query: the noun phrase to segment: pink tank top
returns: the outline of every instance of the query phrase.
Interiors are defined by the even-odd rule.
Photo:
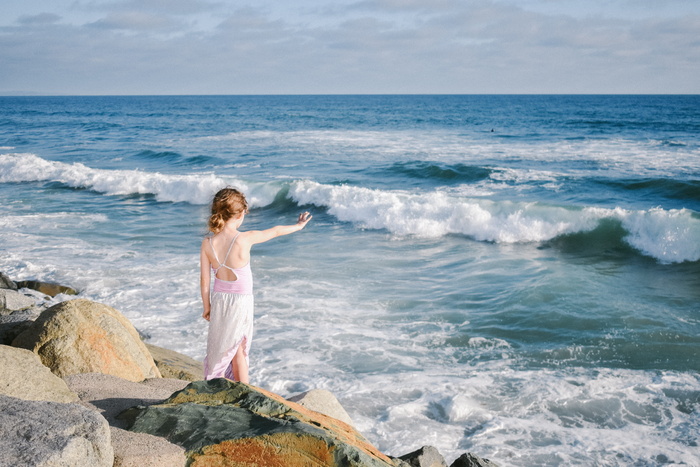
[[[218,268],[211,267],[214,274],[214,292],[237,294],[253,294],[253,280],[251,268],[249,263],[240,268],[233,268],[226,265],[225,263],[231,251],[233,245],[240,233],[235,236],[230,245],[223,262],[220,261],[213,247],[211,237],[209,237],[210,243],[215,259],[220,264]],[[236,275],[237,279],[234,281],[226,281],[219,279],[216,275],[221,267],[228,269]]]

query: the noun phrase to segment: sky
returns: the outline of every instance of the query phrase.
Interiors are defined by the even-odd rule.
[[[265,94],[700,94],[700,0],[248,0],[0,0],[0,94],[59,95]]]

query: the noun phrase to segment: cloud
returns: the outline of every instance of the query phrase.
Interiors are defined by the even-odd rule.
[[[56,17],[0,29],[0,60],[4,64],[0,90],[23,89],[82,94],[359,93],[570,93],[662,92],[693,93],[700,91],[696,78],[700,73],[700,44],[696,37],[700,26],[700,14],[641,19],[550,13],[526,9],[506,2],[441,0],[435,4],[422,1],[371,0],[314,8],[302,4],[291,16],[269,4],[237,8],[215,2],[148,0],[80,5],[99,13],[99,19],[82,24],[61,24]]]
[[[173,15],[188,15],[217,10],[222,7],[222,2],[212,2],[205,0],[120,0],[116,1],[97,2],[93,1],[89,2],[83,2],[77,1],[73,3],[73,8],[80,10],[87,11],[119,12],[128,11],[146,11],[154,13]]]
[[[136,31],[151,31],[168,30],[174,28],[176,23],[167,17],[134,11],[119,13],[111,13],[104,18],[92,23],[87,24],[86,26],[101,29],[112,29]]]
[[[39,14],[33,15],[24,15],[19,17],[17,22],[24,25],[43,24],[51,24],[57,22],[61,20],[60,16],[52,13],[48,13],[44,12]]]

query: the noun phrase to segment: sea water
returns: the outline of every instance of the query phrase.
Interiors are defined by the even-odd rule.
[[[383,452],[399,456],[427,444],[436,446],[450,462],[466,450],[508,466],[700,464],[700,96],[166,96],[158,97],[0,97],[0,270],[15,278],[58,282],[81,290],[79,295],[120,309],[152,343],[203,359],[208,325],[200,316],[198,255],[212,193],[229,184],[244,189],[252,206],[243,228],[256,229],[295,222],[299,211],[310,210],[315,217],[304,231],[253,248],[256,303],[255,335],[251,353],[251,383],[287,396],[317,387],[334,391],[362,433]]]

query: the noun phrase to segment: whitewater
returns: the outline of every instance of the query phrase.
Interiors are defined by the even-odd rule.
[[[152,343],[203,359],[207,332],[198,295],[198,248],[205,230],[208,202],[218,188],[232,184],[246,192],[252,208],[243,228],[255,229],[294,221],[299,211],[310,210],[315,218],[304,232],[265,244],[253,250],[252,267],[256,285],[256,318],[251,360],[251,383],[287,396],[316,387],[334,391],[362,433],[383,452],[398,456],[430,443],[450,461],[467,450],[505,465],[700,465],[700,365],[700,100],[690,96],[185,96],[181,97],[0,98],[0,269],[17,280],[34,279],[58,282],[77,288],[82,296],[118,308]]]
[[[331,185],[305,180],[282,183],[248,182],[232,177],[222,178],[214,174],[198,175],[169,175],[130,170],[98,170],[79,163],[69,164],[45,160],[32,154],[0,154],[0,183],[15,182],[58,182],[72,188],[87,189],[110,195],[153,195],[159,202],[186,202],[194,204],[208,204],[216,187],[235,186],[246,192],[252,207],[263,208],[273,203],[278,196],[287,196],[298,205],[313,205],[325,209],[340,221],[352,222],[363,228],[383,229],[400,236],[438,237],[450,234],[464,235],[476,240],[502,243],[543,242],[563,235],[592,231],[606,219],[620,223],[627,233],[624,240],[641,253],[664,262],[700,261],[700,216],[690,210],[653,208],[641,211],[590,207],[569,207],[530,202],[495,201],[468,198],[440,190],[417,194],[399,190],[382,190],[343,185]]]

